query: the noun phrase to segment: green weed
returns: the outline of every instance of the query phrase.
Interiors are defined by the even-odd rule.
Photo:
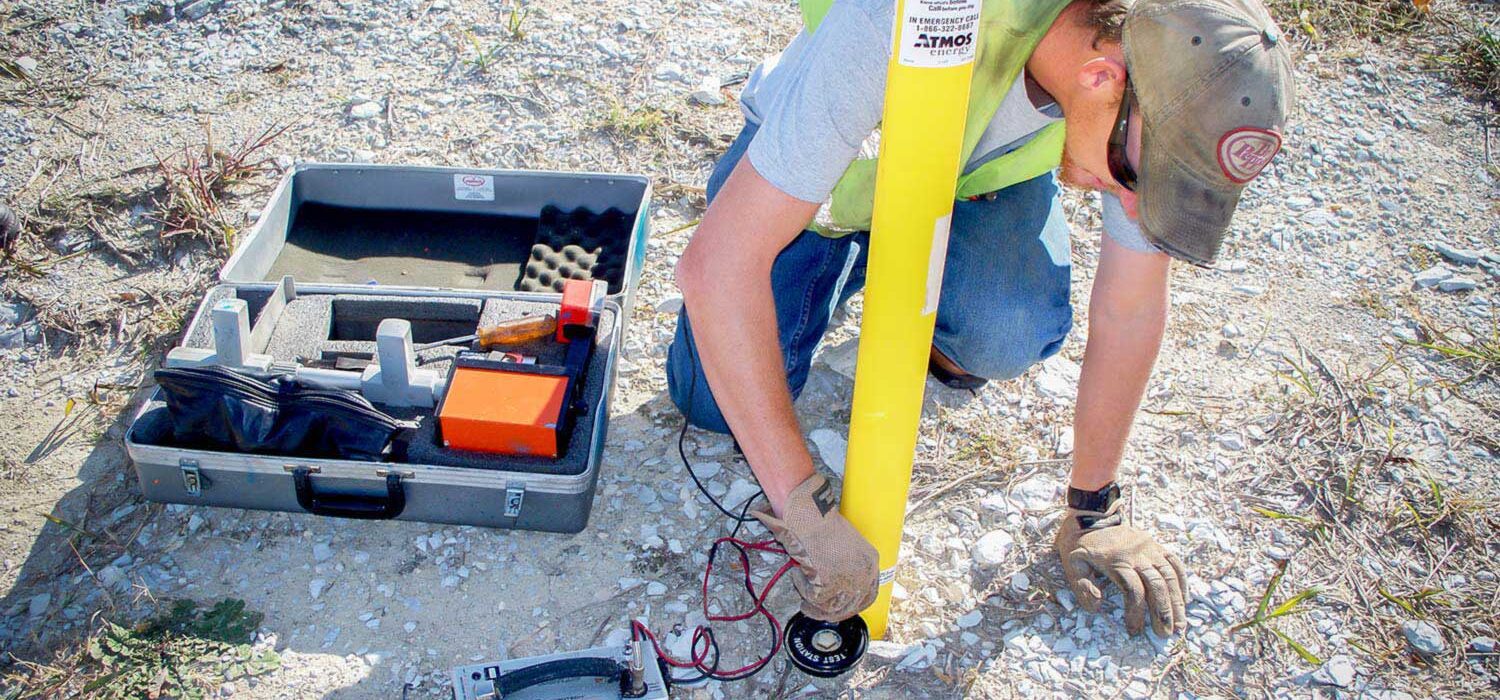
[[[110,699],[118,698],[161,697],[168,694],[184,698],[200,698],[222,679],[260,675],[279,668],[281,658],[273,651],[255,653],[249,644],[263,617],[260,613],[246,612],[244,601],[227,599],[202,612],[193,601],[178,600],[165,615],[133,628],[127,628],[110,623],[88,644],[87,655],[103,672],[83,688],[84,694],[97,693],[96,697]]]
[[[1270,620],[1302,612],[1302,604],[1318,596],[1321,592],[1317,587],[1309,588],[1298,593],[1273,609],[1270,606],[1271,599],[1285,576],[1288,566],[1287,561],[1279,561],[1277,572],[1272,578],[1260,600],[1254,616],[1230,628],[1231,633],[1247,629],[1260,627],[1270,631],[1310,665],[1317,666],[1323,664],[1322,659],[1283,632],[1267,624]]]
[[[525,33],[521,26],[529,13],[529,10],[521,5],[518,0],[511,4],[510,11],[507,20],[507,30],[513,40],[521,40],[525,38]]]
[[[628,108],[617,99],[612,99],[607,110],[600,121],[601,128],[619,135],[644,140],[659,136],[665,131],[669,119],[667,113],[657,108],[648,106]]]
[[[78,655],[53,665],[21,664],[31,669],[29,676],[12,675],[5,679],[10,687],[5,700],[26,700],[64,696],[117,700],[170,697],[191,700],[209,697],[221,682],[267,674],[281,667],[281,659],[274,650],[255,652],[250,643],[264,616],[246,610],[244,601],[226,598],[205,611],[191,600],[178,600],[163,614],[130,628],[106,620]]]

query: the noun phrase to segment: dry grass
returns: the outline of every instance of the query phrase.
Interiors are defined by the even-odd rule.
[[[258,134],[224,150],[216,146],[210,124],[205,124],[205,144],[200,148],[186,148],[164,158],[158,157],[158,170],[162,178],[163,194],[157,217],[162,226],[161,235],[163,239],[185,236],[203,239],[226,250],[232,247],[238,228],[224,212],[221,201],[231,187],[271,171],[274,167],[272,159],[264,153],[266,148],[292,125],[272,124]]]
[[[1465,661],[1467,640],[1491,632],[1500,621],[1493,603],[1500,594],[1500,584],[1473,576],[1489,569],[1499,541],[1490,501],[1459,493],[1443,482],[1439,470],[1416,459],[1417,446],[1404,441],[1399,419],[1389,408],[1410,380],[1396,354],[1368,369],[1334,368],[1312,351],[1300,347],[1285,360],[1283,400],[1265,420],[1273,458],[1264,474],[1252,480],[1246,502],[1266,520],[1256,526],[1298,544],[1271,583],[1257,615],[1241,627],[1265,650],[1280,644],[1313,666],[1330,654],[1301,644],[1328,636],[1298,613],[1316,609],[1333,619],[1364,669],[1394,683],[1410,674],[1410,690],[1456,697],[1484,697],[1489,683]],[[1399,628],[1411,619],[1425,619],[1440,627],[1448,644],[1445,654],[1422,659],[1410,650]],[[1269,653],[1254,664],[1269,674],[1286,658]],[[1277,586],[1297,592],[1267,613]],[[1277,618],[1275,629],[1261,623]]]
[[[1414,55],[1428,67],[1441,71],[1469,89],[1480,99],[1500,105],[1500,39],[1496,35],[1497,16],[1492,3],[1473,3],[1455,0],[1266,0],[1281,27],[1312,47],[1350,46],[1362,42],[1399,45],[1414,49]]]

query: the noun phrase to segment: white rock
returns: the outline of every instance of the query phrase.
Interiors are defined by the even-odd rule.
[[[349,115],[352,119],[359,120],[367,120],[379,116],[382,111],[382,106],[377,102],[368,100],[355,103],[349,109]]]
[[[1004,562],[1014,544],[1014,539],[1009,532],[1002,530],[996,530],[987,533],[980,537],[973,549],[974,561],[982,566],[995,566]]]
[[[655,309],[658,313],[677,314],[683,307],[684,299],[679,295],[675,295],[665,299],[656,305]]]
[[[659,65],[654,73],[654,77],[661,80],[670,81],[682,81],[684,77],[683,67],[677,63],[669,61],[665,61]]]
[[[646,592],[648,596],[663,596],[667,591],[667,586],[662,583],[653,581],[647,585]]]
[[[323,562],[329,560],[332,556],[331,546],[327,543],[320,542],[313,545],[313,555],[316,562]]]
[[[1469,291],[1478,288],[1478,283],[1473,278],[1458,276],[1454,276],[1438,282],[1437,286],[1440,291],[1449,292]]]
[[[1311,679],[1314,683],[1322,685],[1347,688],[1354,682],[1357,670],[1354,660],[1348,655],[1337,655],[1331,658],[1312,674]]]
[[[808,438],[814,443],[820,458],[836,475],[843,476],[847,450],[847,442],[838,432],[825,428],[820,428],[812,431]]]
[[[1074,429],[1070,426],[1062,428],[1058,436],[1055,445],[1055,452],[1060,457],[1065,457],[1073,453],[1075,437]]]
[[[925,668],[936,659],[937,647],[929,644],[918,645],[907,654],[896,667],[897,670],[916,669]]]
[[[124,574],[121,569],[111,564],[99,569],[98,576],[101,584],[108,588],[115,588],[124,581]]]
[[[40,593],[31,597],[28,604],[28,614],[30,618],[37,618],[43,615],[47,610],[50,604],[51,597],[50,593]]]
[[[1442,241],[1429,241],[1427,245],[1447,259],[1460,264],[1470,265],[1477,264],[1482,257],[1482,253],[1476,250],[1459,248]]]
[[[1414,651],[1423,656],[1430,657],[1443,654],[1446,650],[1446,644],[1441,630],[1433,623],[1423,620],[1410,620],[1402,624],[1402,631]]]
[[[1036,378],[1036,387],[1041,394],[1056,399],[1070,399],[1075,396],[1082,367],[1060,355],[1055,355],[1042,363],[1042,367]]]
[[[30,56],[20,56],[14,60],[15,65],[19,68],[28,76],[34,76],[39,66],[38,60]]]
[[[981,610],[975,609],[957,618],[955,623],[959,629],[969,629],[977,626],[983,621],[983,614]]]
[[[1240,451],[1246,448],[1242,437],[1237,433],[1223,433],[1217,436],[1216,440],[1223,449],[1231,451]]]
[[[704,480],[711,480],[721,472],[722,468],[720,464],[716,462],[699,462],[692,465],[693,470],[699,479]]]
[[[675,633],[670,633],[667,635],[666,644],[668,654],[677,659],[688,659],[692,658],[692,633],[689,631],[681,634]]]
[[[1480,653],[1492,653],[1496,650],[1497,643],[1494,638],[1486,636],[1474,637],[1470,642],[1470,648],[1474,651]]]
[[[1242,330],[1236,325],[1232,323],[1226,323],[1221,327],[1221,332],[1224,337],[1231,339],[1241,337],[1243,334]]]
[[[621,646],[630,641],[632,635],[630,630],[624,627],[617,627],[611,631],[602,644],[607,647],[614,646]]]
[[[854,379],[857,362],[858,344],[857,339],[851,339],[821,352],[820,355],[824,363],[833,371],[851,380]]]
[[[737,478],[730,486],[722,500],[724,504],[737,512],[744,507],[745,502],[756,496],[760,490],[759,486],[742,478]]]
[[[1441,282],[1454,276],[1454,272],[1442,264],[1438,264],[1421,271],[1415,275],[1414,282],[1417,288],[1426,288],[1434,286]]]
[[[319,599],[327,587],[327,580],[319,578],[309,581],[308,586],[310,597],[314,600]]]
[[[1049,475],[1037,475],[1015,485],[1010,491],[1009,498],[1020,509],[1031,512],[1039,512],[1048,510],[1058,505],[1058,500],[1060,485],[1057,479]]]
[[[713,75],[708,75],[701,79],[690,96],[690,100],[699,104],[711,106],[722,105],[726,100],[721,89],[721,83],[718,77]]]
[[[919,645],[912,645],[900,644],[884,640],[873,640],[868,643],[867,651],[872,657],[889,662],[894,662],[903,658]]]
[[[1024,594],[1030,589],[1031,581],[1028,574],[1024,572],[1018,572],[1011,577],[1009,584],[1010,588],[1017,593]]]

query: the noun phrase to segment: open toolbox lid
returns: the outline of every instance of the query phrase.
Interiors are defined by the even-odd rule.
[[[650,180],[646,176],[386,165],[313,163],[296,165],[285,173],[256,222],[220,272],[220,279],[233,285],[269,286],[288,274],[302,284],[337,287],[459,290],[556,293],[562,276],[592,273],[610,281],[609,294],[627,310],[644,261],[649,224]]]

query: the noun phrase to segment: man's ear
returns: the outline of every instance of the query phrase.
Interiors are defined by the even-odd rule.
[[[1104,56],[1099,56],[1084,63],[1080,68],[1077,75],[1077,79],[1080,86],[1087,90],[1111,89],[1125,80],[1126,72],[1124,64],[1115,58]]]

